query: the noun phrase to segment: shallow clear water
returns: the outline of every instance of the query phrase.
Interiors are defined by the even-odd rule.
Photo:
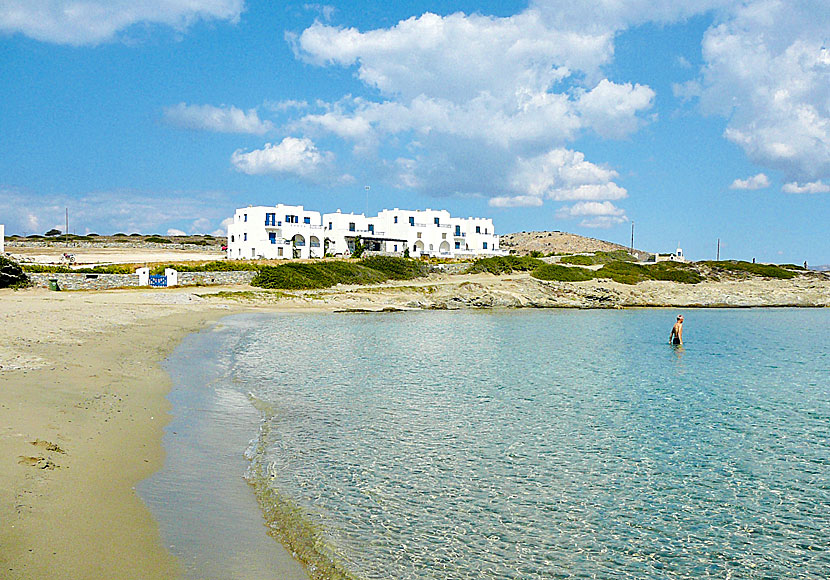
[[[825,578],[830,560],[830,310],[686,310],[683,350],[666,344],[675,313],[667,310],[589,311],[435,312],[351,315],[263,315],[236,317],[204,347],[222,349],[231,362],[226,387],[247,395],[264,419],[247,454],[252,462],[249,476],[266,508],[275,525],[290,526],[298,551],[320,568],[330,562],[358,578],[783,578]]]

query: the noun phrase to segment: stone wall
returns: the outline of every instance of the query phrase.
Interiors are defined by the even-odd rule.
[[[139,279],[137,274],[95,274],[73,273],[27,273],[28,277],[35,286],[49,288],[51,280],[56,280],[59,288],[63,290],[100,290],[125,287],[138,287]]]
[[[60,290],[103,290],[107,289],[139,286],[139,278],[137,274],[98,274],[76,273],[26,273],[34,285],[39,287],[48,288],[51,280],[56,280]],[[209,285],[248,285],[257,273],[256,271],[221,271],[219,272],[178,272],[178,286]]]
[[[231,285],[250,284],[251,280],[256,276],[257,271],[249,270],[247,271],[229,271],[207,272],[178,272],[178,277],[179,285]]]

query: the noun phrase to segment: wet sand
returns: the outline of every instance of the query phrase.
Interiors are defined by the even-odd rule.
[[[3,332],[0,356],[0,577],[11,579],[50,578],[124,578],[165,579],[179,577],[182,567],[161,542],[158,525],[135,491],[135,485],[163,466],[162,428],[168,422],[170,378],[160,365],[184,336],[239,308],[218,302],[204,301],[184,289],[161,292],[133,291],[57,293],[36,290],[0,291],[0,326]]]

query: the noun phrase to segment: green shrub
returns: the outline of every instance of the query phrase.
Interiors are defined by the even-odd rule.
[[[594,265],[596,263],[593,256],[583,255],[573,255],[571,256],[565,256],[560,259],[560,263],[584,266]]]
[[[479,273],[488,272],[492,274],[498,275],[515,271],[531,271],[543,265],[544,262],[535,258],[524,256],[510,256],[498,256],[476,260],[470,267],[467,272],[470,273]]]
[[[302,263],[288,263],[275,266],[262,266],[250,284],[269,289],[315,289],[326,288],[339,284],[374,284],[383,282],[389,279],[409,279],[424,275],[428,272],[428,266],[417,261],[394,257],[374,256],[364,258],[357,263],[348,261],[333,261]]]
[[[20,288],[29,285],[29,280],[21,266],[14,261],[0,254],[0,288]]]
[[[759,264],[743,261],[705,261],[698,264],[707,266],[716,272],[733,273],[731,274],[742,273],[765,277],[783,279],[789,279],[795,277],[797,273],[779,266],[766,264]]]
[[[32,273],[84,273],[107,274],[130,274],[135,273],[136,266],[119,264],[113,265],[104,265],[92,267],[78,268],[71,268],[67,266],[51,265],[28,264],[21,267],[25,272]]]
[[[537,279],[555,281],[582,281],[594,278],[594,272],[580,267],[571,267],[554,264],[544,264],[532,271],[531,276]]]
[[[157,236],[153,236],[147,237],[144,241],[149,243],[168,244],[173,242],[169,239]]]
[[[378,271],[353,263],[337,261],[336,262],[302,263],[289,263],[276,266],[263,266],[250,284],[269,289],[314,289],[327,288],[339,283],[348,284],[361,284],[378,283],[383,281],[387,278]]]
[[[595,272],[595,278],[609,278],[620,283],[633,284],[647,280],[663,280],[694,284],[703,280],[702,276],[691,265],[672,262],[662,262],[652,265],[643,265],[629,262],[617,261],[605,264]]]
[[[616,250],[614,251],[600,251],[596,252],[591,255],[580,255],[566,256],[560,259],[560,263],[580,265],[590,265],[605,264],[618,261],[627,262],[633,262],[637,259],[628,252],[624,250]]]
[[[125,233],[120,232],[118,233],[113,234],[113,237],[127,237],[127,234]]]
[[[367,267],[381,272],[390,279],[403,280],[424,276],[429,273],[429,267],[424,263],[410,259],[390,256],[366,256],[360,262],[360,264]]]

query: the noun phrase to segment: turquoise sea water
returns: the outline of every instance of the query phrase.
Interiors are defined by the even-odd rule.
[[[248,315],[226,319],[223,329],[196,337],[199,352],[220,354],[224,361],[214,383],[246,400],[259,412],[257,429],[250,431],[248,480],[255,486],[272,526],[288,528],[296,549],[320,571],[328,566],[359,579],[584,578],[825,578],[830,562],[830,310],[685,310],[684,349],[666,344],[676,312],[665,310],[589,311],[428,312],[384,314]]]

